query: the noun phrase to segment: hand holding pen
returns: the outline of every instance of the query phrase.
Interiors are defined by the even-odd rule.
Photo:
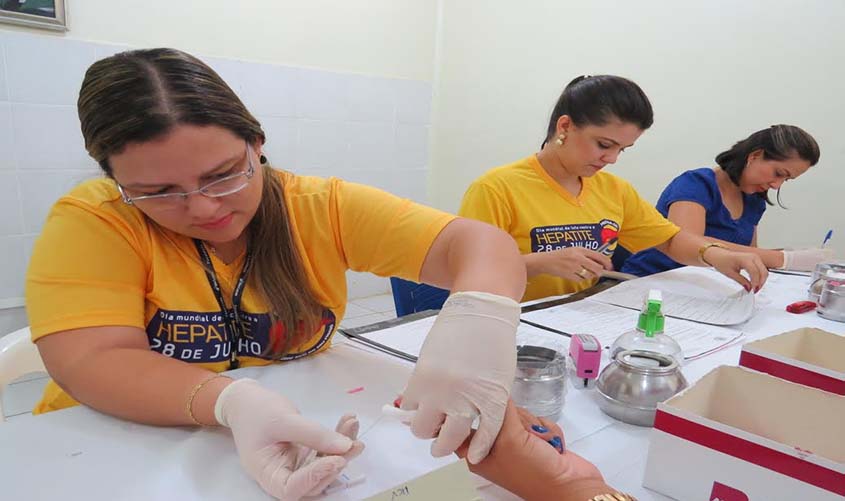
[[[595,251],[585,247],[573,246],[546,251],[532,253],[526,256],[526,263],[530,276],[541,274],[547,274],[578,282],[599,278],[605,270],[612,270],[612,264],[610,258],[604,254],[617,240],[614,236]]]

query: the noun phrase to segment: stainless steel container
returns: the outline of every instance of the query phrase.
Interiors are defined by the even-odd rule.
[[[845,263],[819,263],[814,270],[808,290],[808,299],[817,303],[819,302],[822,290],[825,280],[825,275],[829,272],[845,273]]]
[[[607,414],[623,422],[641,426],[653,426],[657,405],[686,388],[688,384],[677,363],[673,358],[655,352],[638,350],[629,350],[618,353],[611,363],[600,374],[596,385],[600,408]]]
[[[821,277],[822,284],[817,311],[818,315],[828,319],[841,322],[845,322],[845,272],[841,272],[829,270]]]
[[[566,360],[563,354],[555,350],[537,346],[524,345],[517,347],[517,366],[511,396],[514,402],[537,416],[548,418],[553,421],[557,421],[560,417],[564,402],[566,389]]]

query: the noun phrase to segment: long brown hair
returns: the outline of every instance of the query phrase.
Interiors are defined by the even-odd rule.
[[[181,124],[221,126],[252,144],[266,141],[261,125],[217,73],[197,58],[175,49],[160,48],[123,52],[96,62],[86,71],[78,101],[78,112],[87,151],[99,164],[107,176],[113,176],[108,157],[123,150],[127,144],[148,141],[165,135],[175,126]],[[283,186],[275,170],[265,163],[260,205],[248,228],[248,244],[255,260],[247,278],[268,307],[273,323],[280,322],[284,329],[271,329],[271,333],[282,334],[282,339],[269,339],[270,357],[281,357],[295,345],[311,336],[318,323],[322,308],[310,287],[299,252],[296,246],[284,199]]]

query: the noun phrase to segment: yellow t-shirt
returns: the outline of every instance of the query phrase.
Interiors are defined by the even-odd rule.
[[[464,195],[459,215],[489,223],[507,231],[516,241],[522,254],[551,251],[572,246],[580,246],[595,250],[613,237],[618,237],[618,242],[605,252],[610,256],[618,244],[634,253],[661,244],[675,235],[680,229],[664,218],[653,206],[642,199],[628,182],[609,173],[599,172],[590,178],[582,178],[582,191],[576,198],[554,181],[542,167],[536,154],[520,161],[490,170],[474,182]],[[575,282],[543,273],[529,279],[523,301],[582,290],[595,283],[590,281]]]
[[[27,308],[33,340],[61,331],[77,328],[116,325],[143,328],[154,351],[219,372],[229,368],[230,345],[220,311],[192,239],[164,229],[146,219],[135,207],[124,204],[112,180],[101,179],[81,184],[56,203],[35,246],[27,278]],[[280,172],[292,229],[312,290],[325,309],[320,327],[309,340],[294,348],[284,359],[300,358],[325,349],[344,313],[347,300],[346,271],[350,269],[418,281],[422,264],[433,241],[454,216],[394,196],[371,187],[341,181]],[[270,316],[249,284],[244,291],[240,308],[244,335],[236,346],[241,366],[266,365],[272,361],[261,357],[269,340]],[[227,305],[231,309],[231,296],[243,263],[243,256],[229,265],[210,255]],[[77,404],[51,380],[35,412],[40,413]]]

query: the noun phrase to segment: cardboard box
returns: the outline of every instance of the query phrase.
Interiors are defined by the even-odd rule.
[[[810,386],[845,396],[845,337],[814,328],[802,328],[744,345],[740,357],[740,365],[746,367],[797,383]]]
[[[842,501],[845,497],[845,397],[796,384],[765,374],[739,367],[722,366],[710,372],[690,388],[659,405],[651,438],[643,486],[682,501]]]

